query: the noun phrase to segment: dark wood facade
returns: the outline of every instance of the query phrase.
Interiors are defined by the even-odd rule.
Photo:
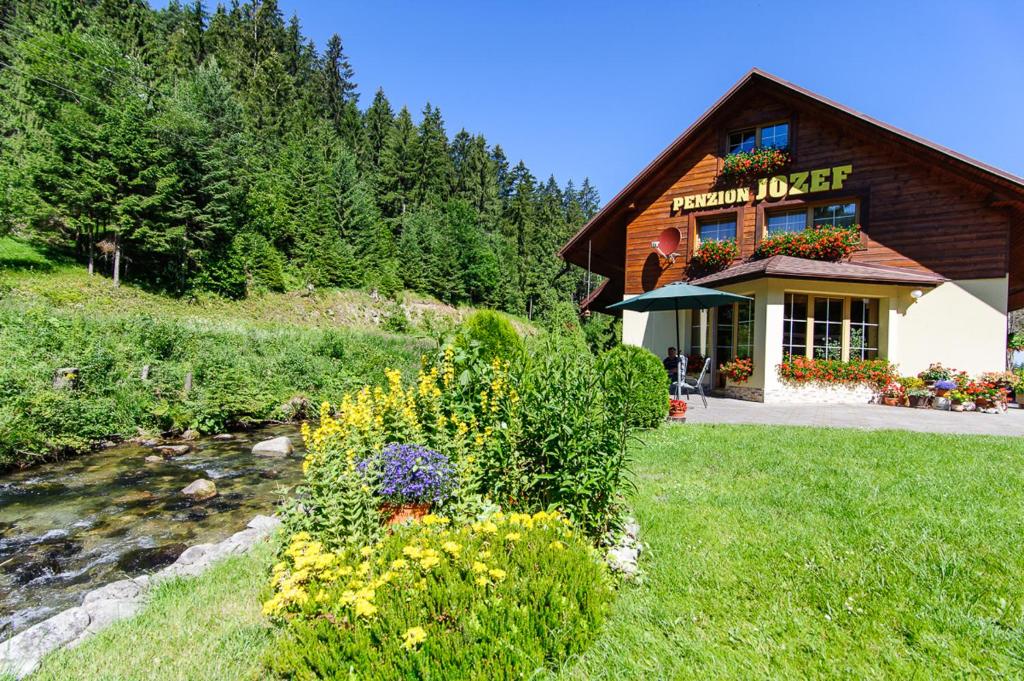
[[[858,202],[863,246],[851,259],[856,262],[908,268],[956,280],[1010,276],[1010,309],[1024,306],[1024,186],[1015,178],[874,121],[758,71],[750,73],[607,206],[561,251],[565,259],[610,277],[613,291],[633,295],[685,277],[699,219],[724,214],[735,215],[741,260],[750,256],[764,231],[766,211],[823,202]],[[742,205],[672,212],[672,201],[678,197],[712,191],[722,167],[730,131],[781,121],[789,122],[791,170],[808,170],[852,163],[853,170],[841,189],[806,195],[798,199],[752,201]],[[678,228],[682,235],[676,263],[669,265],[653,251],[651,244],[667,226]]]

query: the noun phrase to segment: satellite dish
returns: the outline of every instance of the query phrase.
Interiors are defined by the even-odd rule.
[[[678,228],[670,227],[663,230],[660,234],[657,241],[652,241],[651,246],[660,257],[673,261],[678,254],[677,251],[681,238],[681,234]]]

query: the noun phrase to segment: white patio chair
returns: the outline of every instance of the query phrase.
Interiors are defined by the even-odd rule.
[[[708,405],[703,388],[703,381],[710,369],[712,360],[709,356],[705,361],[698,377],[694,380],[688,379],[683,375],[680,381],[673,385],[677,396],[681,393],[686,395],[688,401],[690,393],[696,393],[701,396],[704,407],[707,409]]]

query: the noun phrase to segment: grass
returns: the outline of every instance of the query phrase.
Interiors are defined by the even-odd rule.
[[[1020,440],[907,433],[747,426],[664,427],[638,452],[636,509],[650,550],[645,559],[647,583],[624,589],[602,638],[564,676],[589,679],[718,678],[918,678],[992,676],[1020,677],[1024,672],[1024,556],[1018,546],[1024,531],[1024,478]]]
[[[262,544],[246,555],[231,557],[217,564],[199,579],[177,579],[157,587],[145,611],[135,618],[116,623],[76,649],[61,651],[48,657],[43,668],[30,678],[34,681],[99,680],[163,681],[220,679],[240,681],[259,678],[258,653],[271,640],[272,632],[261,614],[259,594],[266,583],[265,566],[271,558],[270,545]]]
[[[1024,474],[1021,441],[1009,438],[941,436],[915,433],[751,426],[662,427],[634,449],[637,488],[634,504],[649,550],[643,555],[644,583],[623,587],[601,635],[588,651],[561,670],[562,679],[859,678],[1021,677],[1024,671],[1024,557],[1018,545],[1024,533]],[[245,679],[259,677],[258,661],[270,638],[257,613],[258,592],[268,568],[268,553],[234,559],[195,581],[166,586],[140,618],[121,624],[76,649],[50,658],[36,679]]]

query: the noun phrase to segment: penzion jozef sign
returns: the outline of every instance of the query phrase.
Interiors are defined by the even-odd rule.
[[[733,205],[768,199],[779,199],[820,192],[842,189],[845,181],[852,173],[854,167],[850,164],[827,168],[803,171],[758,179],[753,194],[750,187],[740,187],[673,198],[671,208],[672,214],[681,211]]]

